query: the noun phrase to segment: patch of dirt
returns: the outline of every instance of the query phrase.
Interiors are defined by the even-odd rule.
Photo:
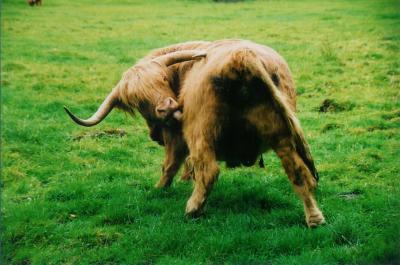
[[[336,100],[332,99],[325,99],[321,104],[319,107],[319,112],[327,113],[328,112],[337,112],[346,111],[350,110],[354,108],[354,103],[348,102],[337,102]]]
[[[97,131],[87,132],[76,135],[72,137],[72,140],[77,141],[79,141],[86,138],[93,138],[112,137],[122,137],[126,135],[126,134],[125,130],[121,129],[109,129],[107,130],[101,131]]]
[[[333,123],[329,123],[324,126],[323,127],[321,130],[321,132],[325,133],[325,132],[337,129],[342,127],[342,125],[341,124]]]

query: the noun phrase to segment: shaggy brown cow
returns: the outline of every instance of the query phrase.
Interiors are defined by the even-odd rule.
[[[141,63],[145,63],[152,58],[161,58],[188,49],[203,49],[207,51],[207,59],[194,62],[188,62],[173,66],[170,73],[171,87],[175,94],[179,94],[179,105],[175,104],[170,95],[164,98],[170,98],[161,112],[168,115],[161,116],[157,108],[155,112],[161,120],[172,120],[164,117],[174,117],[182,122],[182,128],[167,126],[163,123],[155,122],[145,112],[155,113],[150,109],[143,110],[141,104],[128,104],[131,98],[138,102],[137,90],[131,89],[132,93],[119,94],[112,92],[97,112],[89,121],[83,122],[69,113],[72,118],[84,125],[92,125],[101,121],[111,109],[110,98],[119,102],[121,108],[131,111],[133,107],[138,108],[148,123],[151,131],[157,132],[156,139],[162,138],[166,144],[167,154],[166,159],[176,160],[170,163],[172,174],[163,174],[157,186],[168,186],[171,182],[174,174],[186,155],[186,143],[189,153],[189,161],[195,181],[194,191],[187,204],[186,214],[197,215],[201,210],[214,182],[219,174],[218,160],[224,160],[229,165],[252,165],[260,154],[271,148],[278,154],[295,190],[303,201],[307,224],[311,227],[324,223],[324,218],[313,196],[313,191],[317,183],[318,175],[298,120],[294,114],[295,108],[295,91],[290,72],[284,60],[272,49],[248,41],[234,40],[225,40],[211,43],[205,42],[194,42],[169,47],[156,51]],[[142,104],[153,107],[156,105],[143,102]],[[179,107],[184,108],[182,116]],[[181,134],[185,135],[183,140]]]

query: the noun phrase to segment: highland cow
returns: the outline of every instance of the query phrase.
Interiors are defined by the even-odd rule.
[[[151,138],[166,146],[166,158],[163,169],[163,174],[157,185],[159,187],[169,186],[175,174],[186,157],[188,168],[195,182],[193,193],[187,202],[186,215],[197,215],[201,212],[214,183],[219,174],[218,160],[227,162],[229,166],[252,165],[263,152],[272,149],[277,153],[295,190],[303,202],[307,225],[312,228],[324,222],[324,217],[318,207],[313,195],[318,179],[318,174],[298,120],[295,115],[296,98],[294,85],[289,68],[283,58],[270,48],[247,41],[239,40],[224,40],[213,42],[193,42],[175,45],[154,52],[140,62],[145,67],[149,67],[151,61],[189,51],[191,56],[185,58],[192,58],[196,50],[206,50],[207,58],[200,60],[177,60],[167,69],[161,65],[157,75],[156,71],[141,77],[147,81],[138,84],[136,79],[126,85],[121,85],[110,94],[96,113],[87,121],[80,120],[68,112],[73,119],[80,124],[88,126],[96,124],[102,120],[115,105],[130,112],[137,109],[148,122]],[[139,96],[157,87],[162,87],[165,94],[164,99],[156,104],[154,95],[147,97]],[[162,75],[165,84],[159,82]],[[173,97],[179,95],[177,103]]]

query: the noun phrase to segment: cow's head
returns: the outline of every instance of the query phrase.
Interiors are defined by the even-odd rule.
[[[89,127],[100,123],[115,106],[132,114],[135,110],[139,111],[146,121],[150,129],[150,135],[152,139],[161,142],[159,129],[164,126],[168,126],[173,123],[181,120],[182,113],[176,100],[176,96],[171,88],[170,82],[172,74],[168,68],[168,66],[178,63],[205,57],[206,53],[204,51],[192,50],[186,50],[169,53],[151,60],[143,61],[137,64],[124,73],[123,78],[103,102],[96,112],[90,118],[85,120],[77,117],[73,114],[65,107],[64,108],[73,121],[80,125]]]

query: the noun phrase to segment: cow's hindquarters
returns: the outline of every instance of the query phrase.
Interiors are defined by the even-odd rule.
[[[184,133],[188,146],[194,169],[195,188],[186,208],[186,213],[198,213],[218,174],[217,158],[230,158],[234,162],[251,162],[268,147],[272,147],[281,159],[287,174],[304,203],[307,224],[312,227],[324,222],[324,218],[316,203],[312,193],[317,181],[317,172],[298,120],[294,113],[294,107],[289,104],[295,100],[288,100],[287,91],[279,89],[274,83],[257,51],[247,47],[240,47],[229,51],[223,52],[205,64],[201,71],[192,70],[192,74],[187,79],[183,90],[184,110]],[[256,140],[251,146],[252,151],[248,154],[236,141],[247,141],[251,137]],[[230,132],[230,128],[244,130],[244,137],[236,137],[236,132]]]

